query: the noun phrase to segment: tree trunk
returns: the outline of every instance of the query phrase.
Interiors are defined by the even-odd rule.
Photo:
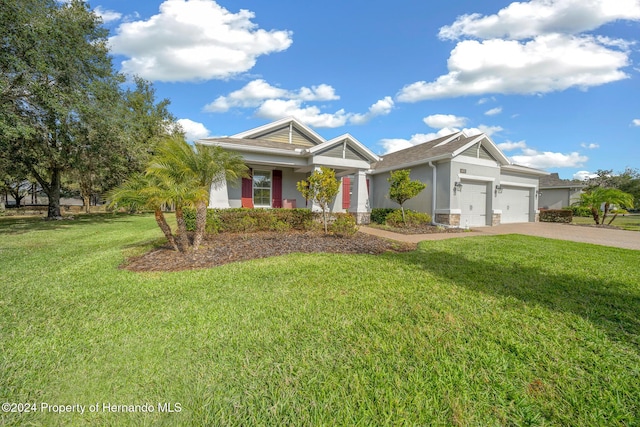
[[[158,225],[164,234],[170,244],[174,250],[179,251],[175,238],[172,233],[171,229],[167,222],[161,209],[157,208],[154,213],[156,221]]]
[[[591,207],[591,209],[592,215],[596,225],[599,225],[599,216],[598,209],[593,207]]]
[[[618,213],[615,213],[614,215],[609,221],[607,225],[611,225],[611,224],[615,219],[618,215]],[[604,223],[604,218],[603,221]]]
[[[199,201],[196,207],[196,227],[193,242],[193,249],[197,251],[204,237],[206,227],[207,209],[207,203],[204,201]]]
[[[48,191],[46,191],[48,198],[48,210],[47,219],[50,220],[58,219],[62,219],[60,207],[61,179],[62,170],[54,167],[51,171],[51,182],[46,186],[42,186],[47,189],[48,186]]]
[[[401,209],[403,222],[406,228],[407,223],[406,225],[405,213],[404,210],[403,205],[401,205]]]
[[[323,206],[323,214],[324,232],[326,234],[328,234],[327,220],[326,215],[326,210]]]
[[[90,197],[85,194],[84,196],[83,194],[83,205],[85,212],[86,213],[90,213]]]
[[[603,215],[601,220],[601,224],[604,224],[609,210],[610,205],[608,202],[604,204],[604,206]]]
[[[180,252],[189,252],[190,247],[184,215],[182,206],[176,205],[176,211],[175,209],[177,226],[178,230],[177,241]]]

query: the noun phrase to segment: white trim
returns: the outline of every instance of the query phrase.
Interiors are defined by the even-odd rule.
[[[485,182],[493,182],[497,179],[490,177],[480,176],[464,174],[459,172],[458,176],[460,180],[469,180]]]
[[[451,159],[451,154],[445,154],[439,156],[430,158],[422,159],[411,162],[400,164],[393,166],[388,167],[379,169],[377,168],[373,170],[371,174],[374,175],[391,171],[426,164],[427,166],[429,162],[435,162],[441,160],[446,160]]]
[[[517,172],[531,175],[546,176],[551,174],[545,171],[540,170],[521,166],[513,164],[509,164],[507,165],[503,165],[502,168],[503,170],[508,171]]]
[[[462,214],[462,209],[448,209],[444,208],[446,209],[436,209],[435,212],[437,214]]]
[[[495,156],[497,162],[501,165],[509,165],[510,161],[491,139],[485,134],[480,134],[475,138],[457,150],[453,152],[453,156],[455,157],[459,155],[466,150],[472,146],[477,143],[482,143],[482,141],[486,139],[489,144],[484,146],[489,152]]]
[[[460,155],[452,159],[452,162],[475,165],[478,166],[485,166],[490,167],[497,168],[501,165],[497,161],[493,160],[472,157]]]
[[[249,130],[233,135],[230,138],[249,138],[253,136],[264,134],[270,130],[278,128],[285,124],[289,124],[290,126],[295,125],[297,129],[308,135],[311,139],[315,139],[318,144],[320,144],[326,141],[324,138],[294,117],[290,116]]]
[[[209,144],[205,145],[215,145],[230,151],[237,151],[257,153],[282,154],[280,155],[295,157],[299,157],[304,154],[304,150],[291,150],[274,148],[266,147],[260,147],[256,146],[219,142],[221,143]]]
[[[341,142],[352,143],[348,145],[356,146],[354,148],[366,157],[368,157],[373,161],[379,161],[380,157],[375,154],[366,147],[350,134],[347,133],[310,148],[306,149],[306,152],[313,154],[316,152],[321,151],[328,148]]]
[[[533,184],[521,183],[517,182],[505,181],[501,181],[500,184],[501,186],[518,187],[533,189],[537,188],[537,185]]]
[[[502,210],[500,209],[493,209],[492,212],[494,214],[498,214],[502,215]]]

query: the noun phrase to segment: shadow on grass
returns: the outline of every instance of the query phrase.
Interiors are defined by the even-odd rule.
[[[509,255],[498,262],[495,258],[482,261],[465,256],[463,252],[455,253],[426,248],[408,253],[387,255],[399,261],[417,266],[437,276],[447,279],[460,286],[496,297],[512,297],[530,305],[539,305],[555,311],[575,314],[587,320],[607,334],[610,338],[631,345],[640,353],[640,295],[628,292],[629,285],[640,283],[640,276],[622,280],[611,278],[585,277],[586,273],[568,274],[562,271],[550,272],[518,261],[517,257],[512,261],[505,261]],[[542,254],[532,251],[528,254],[531,259]],[[615,252],[620,250],[612,248],[609,256],[616,257]],[[607,263],[605,258],[599,262]]]
[[[9,235],[21,234],[33,231],[65,229],[82,226],[102,223],[123,222],[131,222],[130,219],[133,214],[119,213],[93,213],[91,214],[80,214],[58,220],[46,220],[46,217],[41,216],[23,217],[0,217],[0,235],[4,234]],[[137,215],[149,215],[147,214],[134,214]]]

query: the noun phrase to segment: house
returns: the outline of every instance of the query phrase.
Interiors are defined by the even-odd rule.
[[[405,204],[408,208],[430,214],[436,223],[452,226],[481,226],[512,222],[529,222],[538,220],[538,181],[546,172],[512,164],[488,136],[483,134],[469,137],[459,132],[380,157],[349,134],[327,140],[294,118],[286,118],[225,138],[206,138],[196,142],[201,144],[215,145],[242,155],[251,172],[251,178],[243,178],[241,185],[235,187],[227,183],[212,187],[209,206],[213,208],[247,207],[295,208],[306,207],[317,210],[297,192],[296,183],[307,178],[314,169],[324,166],[334,169],[342,185],[332,207],[333,212],[348,212],[354,215],[358,223],[368,223],[372,208],[398,207],[388,198],[389,172],[400,169],[411,169],[411,178],[424,182],[428,186],[422,193]]]
[[[572,180],[566,180],[560,179],[558,173],[551,173],[551,174],[540,178],[540,190],[541,194],[539,204],[540,208],[545,209],[560,209],[568,207],[580,199],[581,194],[586,185],[580,181]]]

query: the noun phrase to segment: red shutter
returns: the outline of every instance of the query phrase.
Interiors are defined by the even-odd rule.
[[[242,178],[242,185],[241,206],[244,208],[253,208],[253,188],[252,171],[253,170],[249,169],[249,173],[250,177],[248,178]]]
[[[348,177],[343,177],[342,196],[342,208],[345,209],[349,209],[350,205],[350,178]]]
[[[272,208],[282,208],[282,170],[273,170],[272,177]]]

